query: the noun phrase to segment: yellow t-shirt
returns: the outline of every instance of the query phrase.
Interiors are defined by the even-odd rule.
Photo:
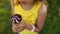
[[[16,4],[14,7],[14,10],[15,14],[20,14],[21,15],[23,20],[25,20],[25,22],[29,23],[27,24],[31,24],[35,25],[36,23],[36,22],[38,15],[38,11],[42,4],[43,3],[39,1],[31,8],[33,9],[28,10],[24,10],[20,4]],[[30,32],[26,29],[25,29],[21,32],[19,33],[22,34],[39,34],[36,32]]]

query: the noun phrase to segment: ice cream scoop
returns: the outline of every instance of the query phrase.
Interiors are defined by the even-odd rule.
[[[20,23],[22,19],[21,15],[17,14],[13,15],[11,18],[12,22],[16,24]]]

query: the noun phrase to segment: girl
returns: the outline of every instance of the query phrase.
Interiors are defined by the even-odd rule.
[[[17,24],[17,25],[13,23],[12,24],[12,28],[13,32],[19,32],[19,34],[39,34],[37,33],[41,31],[44,24],[45,18],[46,20],[47,9],[46,0],[11,0],[11,5],[12,11],[12,15],[18,14],[22,16],[22,21],[20,21],[24,24]]]

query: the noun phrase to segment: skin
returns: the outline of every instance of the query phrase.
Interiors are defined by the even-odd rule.
[[[47,13],[47,7],[43,2],[42,5],[38,12],[38,16],[36,25],[37,25],[35,28],[35,32],[38,32],[42,30],[46,17]],[[18,25],[19,24],[16,24],[12,23],[12,28],[13,32],[19,32],[23,31],[24,28],[30,30],[33,28],[31,24],[27,24],[24,20],[20,21],[23,23]],[[20,3],[25,10],[29,10],[33,7],[34,3],[34,0],[19,0]],[[14,5],[13,4],[13,0],[11,0],[11,5],[12,11],[12,15],[14,15],[13,11],[14,12],[13,10],[15,8],[13,7]]]

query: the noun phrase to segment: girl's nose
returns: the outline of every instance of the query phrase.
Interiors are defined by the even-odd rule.
[[[21,1],[25,1],[23,0],[18,0]]]
[[[20,0],[23,1],[25,0]]]

